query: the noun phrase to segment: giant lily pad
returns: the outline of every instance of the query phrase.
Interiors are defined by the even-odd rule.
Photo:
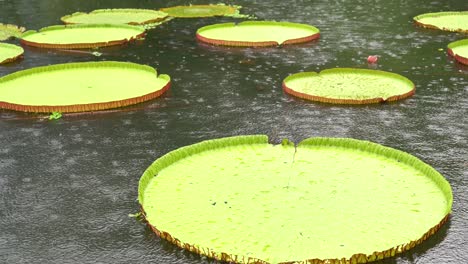
[[[145,172],[140,180],[139,199],[147,221],[157,235],[185,249],[223,261],[239,263],[302,263],[362,263],[389,257],[413,247],[435,233],[448,218],[452,203],[452,192],[449,183],[432,167],[407,153],[366,141],[331,138],[312,138],[302,141],[296,147],[285,140],[283,145],[270,145],[266,136],[241,136],[207,141],[173,151],[155,161]]]
[[[125,24],[140,25],[158,22],[164,20],[168,15],[167,13],[160,11],[145,9],[100,9],[87,13],[79,12],[68,15],[61,18],[62,21],[67,24]]]
[[[319,38],[320,34],[318,29],[309,25],[286,22],[262,21],[245,21],[238,24],[232,23],[225,23],[206,26],[197,30],[197,38],[201,41],[215,45],[238,46],[271,46],[307,42]]]
[[[459,12],[446,12],[428,13],[419,15],[413,18],[416,24],[423,27],[437,29],[446,31],[461,32],[468,32],[468,11],[463,11]]]
[[[463,39],[465,40],[461,40],[453,42],[448,45],[448,53],[452,56],[458,61],[463,64],[468,65],[468,39]]]
[[[86,63],[75,63],[63,64],[34,68],[17,72],[0,78],[0,108],[31,112],[76,112],[100,110],[125,106],[135,104],[158,97],[170,87],[170,76],[162,74],[158,76],[154,68],[148,66],[125,62],[88,62]]]
[[[190,5],[188,6],[177,6],[165,8],[161,8],[160,10],[167,13],[172,17],[183,18],[208,17],[229,15],[238,13],[241,6],[217,5]]]
[[[46,27],[38,31],[28,31],[23,34],[21,42],[27,45],[43,48],[66,48],[70,49],[77,48],[90,48],[117,45],[125,43],[129,41],[143,37],[145,34],[145,30],[143,27],[120,24],[79,24],[77,25],[70,25],[62,26],[62,25]]]
[[[368,104],[399,100],[410,96],[415,93],[415,86],[410,80],[400,75],[388,72],[364,69],[342,68],[326,69],[320,73],[312,72],[304,72],[291,75],[283,81],[283,90],[287,93],[305,99],[327,103],[346,104]]]
[[[24,52],[23,48],[20,47],[12,44],[2,43],[0,43],[0,64],[2,64],[10,62],[15,60],[23,54]]]
[[[25,29],[25,28],[14,25],[8,24],[4,24],[0,23],[0,41],[6,40],[7,39],[11,37],[20,37],[23,31],[24,33]]]

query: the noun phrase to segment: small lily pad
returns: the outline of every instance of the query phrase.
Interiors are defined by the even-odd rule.
[[[52,26],[41,29],[38,31],[28,31],[23,34],[21,41],[23,44],[43,48],[63,48],[70,49],[91,48],[124,44],[124,43],[141,38],[145,35],[145,31],[144,27],[121,24],[79,24],[75,25],[62,25]]]
[[[149,66],[125,62],[87,62],[83,63],[71,63],[33,68],[13,73],[0,78],[0,108],[29,112],[55,113],[95,111],[126,106],[150,100],[159,96],[169,89],[170,83],[170,76],[163,74],[158,76],[156,70]],[[51,116],[53,118],[59,116],[56,114]]]
[[[155,23],[163,20],[169,15],[165,12],[147,9],[99,9],[88,13],[79,12],[68,15],[61,18],[62,21],[67,24],[124,24],[139,25]]]
[[[0,64],[4,64],[15,60],[21,56],[24,52],[23,48],[12,44],[4,43],[0,43]]]
[[[252,47],[273,46],[300,43],[308,42],[320,37],[320,30],[310,25],[286,22],[264,21],[245,21],[237,24],[233,23],[226,23],[210,25],[201,28],[197,30],[196,36],[200,41],[215,45]]]
[[[58,112],[54,112],[49,115],[49,120],[56,120],[61,118],[62,117],[62,113]]]
[[[0,41],[6,40],[10,38],[11,37],[20,37],[25,30],[25,28],[10,24],[4,24],[0,23]]]
[[[459,12],[446,12],[428,13],[419,15],[413,18],[416,24],[423,27],[428,28],[437,29],[446,31],[459,32],[463,32],[468,33],[468,11],[461,11]]]
[[[269,144],[267,136],[253,135],[210,140],[177,149],[156,160],[145,172],[139,182],[139,201],[146,220],[156,234],[180,247],[190,251],[229,263],[365,263],[393,256],[416,246],[433,234],[446,222],[451,211],[453,197],[450,185],[444,177],[429,165],[407,153],[367,141],[338,138],[309,138],[296,145],[287,143],[276,145]]]
[[[415,86],[410,80],[400,75],[388,72],[375,70],[346,68],[335,68],[325,70],[319,73],[313,72],[304,72],[291,75],[283,81],[283,90],[287,93],[305,99],[327,103],[344,104],[368,104],[399,100],[409,97],[415,93]]]
[[[463,64],[468,65],[468,39],[464,39],[457,41],[453,42],[448,45],[448,53],[452,56],[459,62]]]
[[[239,13],[240,6],[234,6],[218,4],[219,5],[199,5],[177,6],[165,8],[161,8],[160,10],[167,13],[172,17],[183,18],[211,17],[216,16],[234,15]]]

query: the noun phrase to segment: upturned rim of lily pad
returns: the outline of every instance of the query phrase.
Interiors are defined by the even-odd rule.
[[[82,16],[87,16],[94,15],[102,13],[149,13],[154,14],[154,18],[150,19],[140,22],[130,21],[125,24],[132,25],[142,25],[154,23],[162,21],[169,16],[168,14],[162,11],[147,9],[125,8],[120,9],[114,8],[116,9],[97,9],[87,13],[85,12],[76,12],[72,14],[61,17],[61,21],[66,24],[96,24],[95,22],[87,23],[74,22],[70,19]]]
[[[244,22],[236,23],[230,22],[210,25],[199,28],[196,33],[196,37],[199,41],[214,45],[224,46],[245,47],[268,47],[282,45],[286,45],[304,43],[318,39],[320,36],[320,30],[313,26],[306,24],[288,22],[266,21],[242,21]],[[301,28],[309,31],[310,32],[300,37],[288,39],[281,42],[274,40],[274,36],[265,40],[257,41],[236,40],[217,38],[211,38],[203,35],[208,31],[215,29],[225,28],[227,29],[232,28],[247,27],[250,26],[266,26],[276,27],[280,26],[286,28]],[[277,32],[273,35],[282,34]]]
[[[235,6],[220,4],[209,4],[207,5],[182,5],[163,8],[159,9],[163,12],[168,13],[169,16],[177,18],[200,18],[229,15],[237,13],[241,7],[239,6]],[[211,12],[198,14],[198,16],[195,12],[188,14],[186,14],[182,11],[191,9],[200,9],[211,10]]]
[[[390,102],[405,99],[415,94],[415,84],[407,78],[401,75],[395,73],[384,71],[367,69],[351,68],[332,68],[323,70],[320,72],[303,72],[290,75],[283,80],[282,87],[285,93],[307,100],[325,103],[336,104],[348,104],[352,105],[367,104],[374,104],[386,102]],[[406,92],[398,94],[395,94],[386,98],[378,97],[361,99],[363,98],[339,98],[326,96],[321,96],[314,94],[310,94],[298,91],[290,84],[288,82],[299,79],[308,78],[318,78],[326,74],[335,74],[340,73],[356,75],[363,74],[370,74],[376,76],[389,77],[396,80],[405,83],[408,88]],[[326,87],[322,88],[326,90]]]
[[[6,24],[0,23],[0,31],[1,31],[9,33],[5,35],[8,37],[0,38],[0,41],[6,40],[10,38],[11,37],[15,37],[19,38],[25,30],[25,28],[23,27],[11,24]]]
[[[145,28],[139,26],[123,24],[72,24],[70,25],[56,25],[43,28],[37,31],[33,30],[26,31],[21,37],[21,43],[25,45],[41,48],[56,49],[82,49],[103,47],[110,46],[120,45],[137,40],[143,38],[146,34]],[[133,30],[138,33],[129,38],[119,39],[110,39],[107,41],[96,42],[82,43],[52,43],[29,41],[27,38],[36,34],[44,33],[50,31],[65,30],[82,29],[84,28],[105,28]]]
[[[414,23],[419,26],[426,28],[434,29],[453,32],[457,32],[468,33],[468,25],[464,28],[452,28],[441,25],[426,23],[421,22],[420,20],[424,18],[435,18],[447,16],[467,16],[468,18],[468,11],[447,11],[443,12],[440,12],[426,13],[413,17]]]
[[[468,39],[462,39],[464,40],[460,40],[452,42],[448,45],[448,47],[447,51],[449,55],[455,58],[455,60],[463,64],[468,65],[468,52],[465,54],[461,55],[456,52],[456,49],[457,47],[466,46],[467,50],[468,48]]]
[[[5,43],[0,43],[0,54],[1,56],[2,49],[7,49],[14,50],[14,55],[4,58],[3,61],[0,57],[0,64],[4,64],[15,61],[16,60],[22,56],[24,52],[24,49],[21,47],[13,44]]]
[[[6,76],[0,77],[0,108],[25,112],[45,113],[60,112],[68,113],[75,112],[83,112],[96,111],[122,107],[136,104],[150,100],[160,96],[170,88],[171,82],[170,76],[165,74],[158,74],[155,68],[149,66],[129,62],[109,61],[102,61],[100,62],[85,62],[58,64],[47,66],[43,66],[15,72]],[[82,103],[78,102],[70,104],[56,104],[52,105],[44,103],[29,104],[7,101],[2,100],[2,84],[6,82],[10,84],[16,80],[21,80],[39,74],[44,74],[58,72],[80,70],[86,69],[91,72],[95,72],[100,68],[107,68],[115,68],[120,70],[125,69],[129,70],[129,78],[136,78],[138,80],[138,74],[145,74],[154,75],[154,81],[159,80],[163,82],[163,85],[157,85],[154,82],[151,92],[143,94],[139,92],[132,97],[116,100],[100,102],[93,97],[93,103]],[[118,92],[113,85],[108,85],[109,92],[114,94]],[[66,96],[65,90],[56,92],[60,95]],[[25,93],[21,89],[17,89],[22,97]],[[107,80],[111,84],[114,79],[110,76]],[[67,89],[67,84],[63,83],[63,89]],[[37,90],[40,90],[40,83],[38,87]],[[134,81],[136,86],[138,81]],[[51,78],[44,77],[46,80]]]
[[[404,243],[392,246],[387,249],[370,253],[361,253],[357,252],[349,256],[339,256],[323,259],[312,256],[308,259],[295,259],[278,261],[282,264],[301,262],[320,264],[335,263],[366,263],[394,256],[418,245],[438,231],[449,218],[453,201],[453,196],[450,184],[442,175],[433,168],[416,157],[402,151],[367,141],[347,138],[307,138],[295,146],[289,143],[275,146],[270,146],[267,135],[252,135],[248,136],[239,136],[209,140],[180,148],[172,151],[159,158],[148,167],[139,180],[138,197],[142,213],[151,229],[160,237],[186,250],[218,260],[233,263],[257,263],[266,264],[271,263],[259,258],[254,254],[234,254],[230,252],[220,252],[205,244],[200,244],[195,241],[185,241],[173,233],[178,230],[165,230],[160,228],[161,224],[151,221],[148,216],[154,217],[159,207],[154,204],[152,200],[147,201],[145,197],[147,192],[151,193],[152,198],[160,192],[148,189],[150,185],[154,187],[163,186],[158,188],[170,188],[161,182],[152,183],[177,163],[198,156],[215,155],[219,151],[225,155],[230,155],[234,159],[237,155],[225,153],[236,151],[236,147],[244,149],[258,147],[251,155],[258,155],[259,148],[265,146],[268,153],[277,153],[271,148],[282,147],[295,155],[300,151],[318,151],[329,148],[333,151],[330,155],[338,151],[345,151],[349,156],[351,152],[365,153],[377,160],[388,159],[388,164],[413,168],[421,174],[411,176],[417,178],[422,175],[434,184],[440,195],[439,199],[443,199],[438,206],[441,211],[434,215],[434,219],[425,224],[429,228],[423,227],[425,231],[418,231],[418,239],[411,239],[404,236]],[[164,182],[175,186],[179,189],[184,188],[185,184],[179,184],[181,179],[186,184],[193,184],[187,181],[185,175],[180,175],[182,179],[172,178],[173,174],[169,172]],[[228,241],[235,242],[250,238],[238,233]],[[257,174],[250,164],[248,172],[242,173],[252,177]],[[190,217],[187,212],[177,210],[177,217]],[[167,197],[161,197],[162,202],[167,201],[170,207],[174,206]],[[374,172],[376,179],[376,184],[381,184],[381,180],[376,178],[383,176]],[[205,243],[217,237],[206,234],[207,239]],[[165,214],[161,210],[158,217],[166,219]],[[207,168],[215,167],[219,164],[207,164]],[[175,219],[170,218],[166,223],[174,223]],[[278,200],[273,203],[281,201],[281,196],[275,195]],[[304,215],[303,211],[293,215],[297,216]],[[226,201],[219,206],[228,207]],[[229,229],[229,225],[222,225],[223,229]],[[215,232],[215,229],[205,231],[209,233]],[[193,164],[197,166],[205,167],[204,164]],[[216,174],[212,177],[221,177],[222,175]],[[198,181],[193,176],[190,181]],[[282,189],[281,185],[272,185]],[[188,228],[190,234],[195,233]],[[273,173],[270,180],[274,181]],[[280,158],[281,164],[284,158]],[[263,166],[261,170],[268,168]],[[411,187],[417,189],[417,185]],[[214,202],[210,208],[214,208]],[[231,215],[225,213],[227,217]],[[264,243],[274,243],[270,241]],[[253,225],[257,228],[261,227]]]

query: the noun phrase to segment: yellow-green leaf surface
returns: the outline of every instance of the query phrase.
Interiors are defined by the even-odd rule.
[[[286,41],[296,39],[305,38],[319,33],[319,30],[313,26],[302,24],[286,22],[262,21],[245,21],[237,24],[233,23],[227,23],[211,25],[200,28],[197,32],[198,35],[205,38],[222,41],[249,42],[275,42],[278,44],[282,44]]]
[[[449,44],[448,47],[448,48],[452,50],[453,54],[456,55],[466,58],[468,58],[468,39],[464,39],[462,40],[456,41]]]
[[[388,72],[364,69],[342,68],[326,69],[319,73],[313,72],[306,72],[291,75],[284,80],[283,84],[287,91],[292,90],[292,94],[297,93],[319,98],[326,98],[336,100],[343,100],[344,104],[348,100],[362,101],[376,99],[385,101],[392,97],[397,97],[414,92],[414,84],[406,78],[400,75]]]
[[[115,41],[122,41],[134,39],[146,31],[143,27],[127,25],[107,24],[85,24],[83,25],[53,26],[44,28],[38,31],[29,31],[23,34],[22,39],[28,42],[42,44],[58,45],[81,44],[105,43]]]
[[[20,47],[12,44],[2,43],[0,43],[0,64],[7,62],[19,56],[24,52],[23,48]]]
[[[236,14],[240,8],[240,6],[218,5],[191,5],[187,6],[177,6],[165,8],[161,8],[161,11],[168,13],[170,16],[180,18],[186,18],[205,17],[220,16],[227,15]]]
[[[245,264],[249,258],[274,263],[312,259],[350,259],[352,255],[359,253],[369,255],[387,250],[422,238],[426,232],[440,223],[451,212],[452,194],[450,185],[437,171],[413,156],[406,153],[370,142],[350,139],[322,138],[311,138],[303,141],[296,146],[292,144],[270,145],[266,136],[240,136],[202,142],[173,151],[155,161],[145,172],[140,180],[139,191],[139,200],[145,212],[147,221],[167,239],[190,250],[216,258]]]
[[[23,31],[24,33],[25,29],[25,28],[14,25],[8,24],[4,24],[0,23],[0,41],[6,40],[7,39],[11,37],[20,37]]]
[[[69,15],[62,17],[61,19],[64,23],[71,24],[144,24],[157,22],[162,20],[168,16],[168,14],[164,12],[160,11],[145,9],[98,9],[100,10],[95,10],[89,13],[85,13],[79,12]]]
[[[138,102],[131,99],[156,93],[166,87],[170,81],[169,76],[163,74],[158,76],[154,68],[148,66],[125,62],[88,62],[86,63],[75,63],[63,64],[34,68],[17,72],[0,78],[0,107],[15,109],[10,107],[5,107],[5,104],[25,106],[31,106],[32,111],[38,108],[37,112],[41,112],[40,106],[50,106],[46,112],[65,112],[66,106],[100,104],[104,107],[89,110],[112,108],[111,104],[106,108],[106,102],[122,102],[122,106]]]
[[[446,12],[428,13],[419,15],[413,18],[418,24],[425,27],[434,28],[447,31],[462,32],[468,32],[468,11],[462,11],[458,12]]]

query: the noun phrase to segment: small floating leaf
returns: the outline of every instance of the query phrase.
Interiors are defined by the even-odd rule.
[[[62,113],[58,112],[52,112],[49,117],[49,120],[56,120],[61,118],[62,117]]]
[[[267,136],[253,135],[210,140],[177,149],[159,158],[148,168],[140,179],[138,200],[150,226],[158,236],[190,251],[230,263],[362,263],[395,255],[409,249],[422,242],[435,232],[446,222],[451,211],[453,197],[450,185],[440,173],[419,159],[404,152],[367,141],[338,138],[309,138],[299,143],[296,147],[269,144]]]
[[[415,86],[410,80],[400,75],[388,72],[364,69],[342,68],[326,69],[320,73],[312,72],[304,72],[291,75],[283,81],[283,88],[286,93],[305,99],[322,102],[341,104],[368,104],[399,100],[413,95],[415,91]]]
[[[196,36],[200,41],[216,45],[237,46],[247,46],[251,47],[262,46],[272,46],[307,42],[319,38],[320,34],[318,29],[310,25],[286,22],[262,21],[245,21],[237,24],[233,23],[216,24],[203,27],[197,30]]]
[[[468,11],[462,11],[458,12],[446,12],[428,13],[419,15],[413,18],[416,24],[423,27],[455,32],[468,32]]]
[[[0,23],[0,41],[6,40],[10,38],[11,37],[20,37],[21,35],[25,30],[25,28],[10,24],[4,24]]]
[[[100,52],[95,51],[91,53],[93,55],[97,57],[99,57],[103,54]]]
[[[11,44],[5,43],[0,43],[0,64],[11,62],[15,60],[21,56],[24,52],[23,48],[22,47]]]
[[[139,25],[155,23],[163,20],[169,15],[165,12],[147,9],[99,9],[93,11],[89,13],[85,13],[79,12],[69,15],[62,17],[61,19],[64,23],[69,24],[126,24]]]
[[[142,213],[140,212],[133,214],[128,214],[129,217],[134,218],[140,218],[142,215]]]
[[[38,31],[28,31],[23,34],[21,42],[27,45],[44,48],[64,48],[68,49],[81,48],[90,48],[117,45],[125,43],[129,41],[137,39],[145,35],[145,30],[143,27],[120,24],[78,24],[62,26],[64,25],[46,27]]]
[[[158,97],[170,87],[170,76],[162,74],[158,76],[155,69],[149,66],[125,62],[87,62],[85,63],[68,63],[34,68],[13,73],[0,78],[0,108],[29,112],[78,112],[102,110],[112,108],[116,108],[139,103]]]

